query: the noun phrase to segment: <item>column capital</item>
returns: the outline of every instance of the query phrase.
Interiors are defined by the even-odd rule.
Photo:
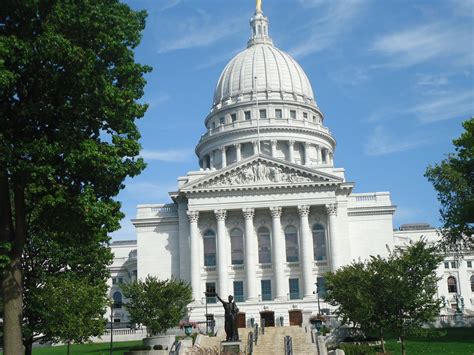
[[[337,203],[333,203],[335,204],[328,204],[325,206],[327,214],[331,216],[336,216],[337,214]]]
[[[280,218],[282,213],[282,208],[278,206],[274,206],[276,207],[270,207],[270,211],[272,218]]]
[[[236,149],[238,149],[241,145],[241,143],[235,143],[233,144]]]
[[[199,218],[199,211],[192,211],[188,210],[187,212],[187,216],[190,222],[193,223],[197,223]]]
[[[226,210],[224,209],[216,209],[214,211],[217,221],[225,221],[226,217]]]
[[[310,206],[308,205],[298,205],[297,207],[298,215],[301,217],[307,217],[309,215],[310,211]]]
[[[272,147],[276,147],[277,146],[277,142],[279,141],[275,140],[271,140],[271,145]]]
[[[222,151],[220,152],[225,152],[226,148],[226,146],[222,145],[224,146],[220,146],[219,149]]]
[[[289,145],[293,146],[294,145],[296,141],[293,139],[289,139],[291,140],[288,140]]]
[[[245,220],[249,220],[253,219],[255,214],[255,210],[252,208],[244,208],[242,209],[243,215]]]

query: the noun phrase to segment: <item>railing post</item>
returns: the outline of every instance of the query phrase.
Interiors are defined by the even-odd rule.
[[[253,354],[253,332],[249,332],[248,336],[247,347],[248,354],[251,355]]]
[[[291,336],[285,336],[284,341],[285,355],[293,355],[292,344],[292,340]]]

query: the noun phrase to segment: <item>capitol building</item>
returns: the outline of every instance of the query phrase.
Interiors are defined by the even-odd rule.
[[[251,319],[271,325],[282,317],[285,325],[306,323],[310,316],[318,312],[318,299],[321,312],[330,312],[330,308],[319,293],[324,287],[324,274],[358,259],[366,259],[371,255],[385,255],[395,247],[424,236],[430,240],[437,240],[436,230],[428,225],[421,224],[405,225],[394,231],[393,216],[396,210],[389,192],[352,193],[355,183],[347,179],[344,168],[335,166],[336,140],[329,128],[337,123],[337,118],[324,116],[313,93],[311,83],[301,66],[288,54],[277,48],[270,37],[269,21],[258,6],[250,22],[251,30],[246,48],[229,61],[218,78],[209,114],[203,118],[205,130],[195,148],[200,169],[179,177],[177,190],[169,193],[170,201],[164,204],[139,205],[133,223],[136,229],[136,241],[113,243],[115,261],[111,268],[111,295],[121,304],[120,283],[152,275],[161,279],[180,278],[191,282],[194,300],[188,307],[191,320],[202,321],[208,317],[222,324],[224,310],[212,294],[216,291],[222,299],[233,294],[240,310],[238,323],[244,327]],[[463,296],[465,311],[473,310],[474,294],[474,271],[471,258],[460,261],[448,259],[439,268],[440,281],[438,294],[446,299],[445,312],[456,305],[456,297]],[[114,321],[126,324],[127,316],[125,309],[114,309]]]

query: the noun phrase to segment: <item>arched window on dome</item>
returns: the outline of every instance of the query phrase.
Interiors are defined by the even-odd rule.
[[[474,292],[474,276],[473,274],[470,278],[471,290],[471,292]]]
[[[243,252],[244,245],[243,238],[243,234],[241,230],[237,228],[233,228],[230,233],[231,245],[231,259],[232,265],[242,265],[244,262],[244,250]]]
[[[258,251],[259,263],[270,263],[272,262],[271,257],[271,247],[270,234],[269,230],[265,227],[260,227],[258,230],[257,234],[258,238]]]
[[[313,239],[313,243],[314,261],[326,261],[327,259],[326,235],[326,231],[323,225],[319,224],[314,224],[312,231]]]
[[[293,226],[288,226],[285,230],[286,255],[286,261],[289,262],[298,262],[299,260],[299,256],[298,237],[296,228]]]
[[[451,276],[449,276],[447,280],[448,290],[449,293],[457,293],[457,282],[455,277]]]
[[[114,303],[113,308],[122,308],[122,296],[121,292],[117,291],[113,293],[113,299]]]
[[[204,256],[204,266],[216,266],[216,236],[213,230],[209,229],[204,232],[203,238]]]

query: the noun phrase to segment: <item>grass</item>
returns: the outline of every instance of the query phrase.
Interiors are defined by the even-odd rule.
[[[444,329],[438,329],[426,330],[425,334],[416,336],[412,335],[407,338],[405,344],[407,354],[412,355],[474,355],[474,328],[446,328]],[[398,343],[396,337],[391,336],[387,336],[386,345],[386,351],[392,355],[401,355],[400,343]],[[377,351],[382,351],[380,347],[373,347],[371,354],[376,354]]]
[[[75,344],[71,345],[71,355],[110,355],[110,344],[106,343],[96,343],[94,344]],[[63,355],[67,354],[67,346],[54,346],[52,347],[33,348],[33,355]],[[114,343],[113,352],[114,355],[122,355],[132,346],[137,345],[141,345],[143,341],[138,341],[120,342]]]

